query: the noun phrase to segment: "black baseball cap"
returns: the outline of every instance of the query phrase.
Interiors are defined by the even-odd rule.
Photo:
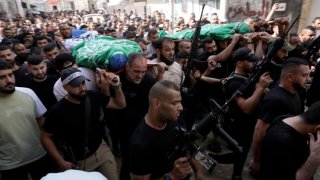
[[[76,68],[70,67],[62,71],[61,78],[62,84],[65,85],[67,84],[73,87],[79,87],[86,79],[82,74],[80,70]]]
[[[258,60],[260,58],[252,52],[252,50],[246,47],[243,47],[238,49],[234,52],[233,57],[235,61],[244,61],[246,60],[250,62],[254,62]]]

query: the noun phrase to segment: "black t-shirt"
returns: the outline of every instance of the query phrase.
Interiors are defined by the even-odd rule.
[[[307,143],[308,138],[300,133],[290,126],[282,121],[285,118],[280,116],[276,123],[271,126],[267,132],[262,142],[261,153],[261,157],[260,170],[261,180],[295,180],[295,175],[297,171],[304,163],[309,155],[309,147]]]
[[[231,118],[232,116],[233,122],[228,125],[227,130],[230,134],[232,136],[241,144],[239,145],[245,145],[241,143],[248,143],[248,141],[252,142],[251,141],[259,110],[256,107],[256,110],[249,114],[244,113],[237,104],[235,100],[234,100],[230,102],[229,109],[229,114]],[[225,86],[227,99],[230,99],[236,91],[244,92],[240,96],[246,99],[250,97],[253,93],[255,89],[255,88],[254,84],[253,86],[247,88],[248,77],[244,75],[236,74],[235,73],[231,76],[232,78],[228,80]]]
[[[179,131],[177,129],[178,126],[176,122],[172,122],[168,123],[165,129],[161,130],[157,130],[153,128],[146,124],[144,119],[139,125],[132,136],[131,140],[129,156],[130,156],[130,172],[136,175],[144,175],[151,174],[151,179],[159,178],[172,170],[172,162],[169,162],[167,155],[175,140]]]
[[[44,123],[43,128],[47,133],[53,134],[53,138],[58,141],[61,141],[69,144],[72,148],[76,159],[80,160],[84,159],[84,146],[85,118],[85,101],[83,101],[79,104],[74,104],[64,98],[53,106],[49,112]],[[110,99],[109,97],[105,96],[98,92],[88,91],[87,94],[89,96],[91,104],[91,115],[88,142],[89,154],[86,156],[93,154],[97,149],[101,143],[102,139],[104,136],[104,122],[100,118],[100,107],[106,107]]]
[[[122,124],[121,133],[126,133],[129,137],[128,136],[128,141],[132,134],[135,128],[136,128],[147,112],[148,108],[148,103],[149,92],[152,86],[155,84],[156,80],[152,77],[146,74],[143,79],[139,84],[136,84],[132,82],[127,79],[125,73],[120,74],[120,76],[122,84],[122,89],[125,96],[126,102],[126,107],[123,109],[118,111],[117,116],[117,117],[119,124]]]
[[[301,102],[301,98],[300,98],[298,93],[293,94],[282,88],[278,86],[276,86],[276,87],[270,90],[265,96],[262,101],[260,109],[259,118],[260,119],[267,123],[272,123],[276,117],[280,116],[281,115],[287,115],[285,114],[296,115],[301,114],[304,110],[304,108]]]
[[[18,69],[14,71],[13,72],[13,73],[15,77],[15,85],[19,87],[24,86],[22,85],[32,77],[28,76],[29,73],[26,66],[24,64],[23,66],[19,66],[19,69]]]
[[[52,75],[56,75],[60,76],[58,72],[57,71],[57,67],[55,63],[47,59],[48,60],[45,60],[46,65],[47,63],[47,74]]]
[[[48,75],[46,80],[42,81],[43,82],[38,82],[32,79],[27,80],[23,86],[32,89],[37,95],[46,108],[49,110],[57,101],[53,93],[53,87],[55,83],[59,77],[57,76],[52,75]]]
[[[210,97],[213,98],[221,104],[224,103],[225,97],[224,98],[223,88],[221,83],[210,84],[202,81],[197,81],[197,82],[194,88],[196,95],[201,99]],[[230,75],[231,72],[234,71],[234,63],[231,61],[226,60],[228,61],[219,62],[220,66],[220,67],[213,70],[209,76],[209,77],[218,78],[224,78]],[[206,69],[202,69],[201,72],[204,72],[205,70]]]

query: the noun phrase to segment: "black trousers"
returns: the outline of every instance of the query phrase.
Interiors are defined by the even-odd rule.
[[[48,154],[36,161],[17,168],[1,171],[1,180],[28,180],[28,173],[32,178],[34,180],[40,180],[41,178],[49,173],[56,172],[58,172],[58,168],[57,166]]]

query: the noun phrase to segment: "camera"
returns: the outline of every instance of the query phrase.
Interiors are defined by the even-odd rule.
[[[179,133],[177,134],[174,141],[173,146],[167,154],[167,158],[170,162],[174,162],[178,158],[188,155],[196,159],[203,167],[209,171],[213,170],[217,163],[217,161],[212,158],[195,143],[195,141],[205,139],[211,131],[216,135],[220,136],[226,143],[230,145],[232,151],[242,152],[242,149],[234,139],[223,129],[218,116],[219,112],[214,113],[210,111],[199,123],[195,125],[195,127],[192,131],[188,132],[182,129],[178,129]]]

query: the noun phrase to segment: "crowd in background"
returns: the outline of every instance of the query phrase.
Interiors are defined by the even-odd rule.
[[[221,163],[230,163],[234,165],[232,180],[240,180],[247,156],[252,144],[253,159],[249,166],[253,176],[258,179],[284,179],[298,177],[304,180],[312,177],[320,162],[318,157],[320,140],[311,137],[308,146],[305,134],[318,132],[319,125],[318,114],[320,108],[317,102],[320,98],[319,92],[318,69],[319,48],[310,55],[310,47],[316,38],[316,33],[320,28],[320,17],[314,18],[312,24],[303,28],[301,32],[287,34],[283,43],[279,45],[279,38],[284,35],[290,25],[287,17],[271,18],[277,7],[276,3],[267,18],[252,17],[235,24],[231,30],[234,34],[223,40],[206,37],[199,41],[195,52],[191,52],[192,39],[173,40],[160,33],[174,34],[186,29],[196,28],[197,22],[195,14],[191,13],[189,18],[179,17],[173,26],[164,13],[157,11],[148,16],[140,17],[134,11],[116,10],[112,12],[93,11],[60,11],[37,14],[28,14],[24,19],[17,15],[10,23],[5,15],[0,15],[0,131],[6,138],[0,138],[0,170],[3,179],[22,178],[28,173],[35,179],[39,179],[47,173],[77,168],[87,171],[97,170],[109,179],[182,179],[193,173],[197,179],[206,179],[204,171],[192,162],[180,157],[172,162],[167,162],[164,152],[171,144],[173,139],[172,133],[178,123],[190,132],[196,121],[212,110],[212,101],[222,105],[230,98],[234,98],[229,105],[229,113],[222,125],[226,130],[242,147],[244,151],[221,155],[220,143],[214,140],[208,147],[211,157]],[[76,59],[70,55],[73,49],[66,46],[67,39],[72,39],[79,30],[98,32],[98,36],[108,36],[135,41],[140,47],[142,53],[132,53],[127,58],[127,62],[121,70],[115,72],[78,66]],[[74,160],[65,159],[58,153],[55,138],[64,140],[76,147]],[[257,62],[266,57],[270,58],[267,64],[254,82],[249,81]],[[215,12],[202,18],[199,24],[225,24]],[[114,155],[122,157],[120,176],[117,172]],[[90,97],[92,111],[88,125],[87,109],[88,103],[86,97]],[[190,54],[195,55],[198,63],[190,70]],[[239,29],[244,26],[251,32],[239,35]],[[16,119],[28,120],[19,125],[8,121]],[[269,53],[276,43],[278,47],[271,57]],[[186,80],[190,81],[187,92],[183,87]],[[12,154],[9,152],[13,145],[19,146]],[[109,134],[105,134],[104,124],[109,128]],[[41,129],[41,140],[36,138],[40,133],[38,125]],[[306,106],[312,106],[306,113]],[[31,144],[24,144],[23,138]],[[99,14],[95,16],[86,16],[90,14]],[[13,117],[11,112],[19,114]],[[29,123],[34,119],[38,123]],[[240,94],[233,96],[240,89]],[[313,82],[310,76],[313,72]]]

